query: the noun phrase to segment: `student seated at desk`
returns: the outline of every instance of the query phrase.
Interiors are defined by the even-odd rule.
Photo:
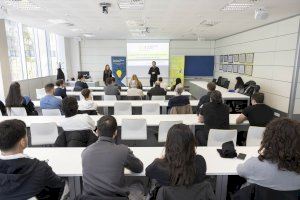
[[[93,96],[92,98],[91,91],[88,89],[83,89],[81,92],[82,95],[84,99],[83,98],[80,102],[79,100],[79,110],[82,111],[94,111],[93,113],[94,115],[97,114],[97,105],[93,100]]]
[[[245,88],[244,83],[244,82],[241,77],[236,77],[236,83],[234,88],[235,92],[239,93],[243,93],[244,91],[244,86]]]
[[[35,197],[38,199],[60,199],[64,188],[64,181],[54,173],[49,165],[44,161],[40,161],[36,159],[33,159],[23,153],[24,149],[27,147],[28,141],[26,130],[26,126],[23,121],[14,119],[15,120],[7,120],[0,123],[0,148],[1,152],[0,159],[0,200],[28,199]]]
[[[141,89],[137,88],[137,85],[133,84],[131,84],[131,85],[127,91],[127,96],[130,97],[135,97],[142,98],[143,96],[143,91]]]
[[[50,83],[46,85],[45,88],[46,95],[42,98],[41,97],[40,104],[40,108],[43,109],[57,109],[61,110],[62,102],[62,100],[54,96],[54,84]]]
[[[252,105],[244,109],[243,111],[236,120],[236,123],[239,124],[247,120],[249,121],[251,127],[252,126],[256,126],[265,127],[273,118],[274,120],[274,113],[273,109],[265,104],[264,103],[264,94],[262,93],[256,93],[251,96],[251,101]]]
[[[129,83],[129,88],[130,88],[134,87],[142,90],[143,87],[141,82],[139,80],[136,74],[133,74],[131,79]]]
[[[215,91],[216,88],[216,84],[212,82],[209,82],[207,85],[207,90],[208,90],[207,94],[201,97],[198,104],[197,109],[197,114],[199,115],[201,108],[203,104],[208,103],[210,102],[210,98],[211,92]]]
[[[168,85],[167,83],[163,82],[163,78],[161,77],[159,77],[158,80],[160,83],[160,87],[164,89],[166,91],[167,91]]]
[[[229,129],[229,107],[223,103],[222,96],[221,92],[216,90],[211,92],[210,97],[210,102],[203,105],[203,106],[198,117],[198,119],[200,123],[204,123],[204,130],[202,131],[196,132],[196,136],[198,141],[198,144],[202,146],[206,146],[207,144],[208,134],[210,129]]]
[[[166,91],[165,89],[161,88],[160,84],[162,84],[158,81],[156,81],[155,84],[155,86],[148,91],[147,94],[151,100],[152,95],[153,96],[165,96],[167,92]]]
[[[117,124],[116,119],[112,116],[104,116],[97,121],[97,130],[99,137],[98,141],[85,149],[82,153],[83,184],[83,194],[88,199],[88,197],[92,197],[100,199],[112,199],[115,197],[129,197],[129,199],[143,199],[143,187],[139,184],[135,184],[127,187],[124,183],[125,178],[124,175],[124,167],[135,173],[141,173],[143,170],[143,164],[139,159],[135,157],[132,151],[126,146],[121,144],[117,145],[114,140],[117,135]]]
[[[6,110],[6,108],[2,101],[0,99],[0,109],[2,116],[7,115]]]
[[[56,84],[57,88],[55,90],[54,95],[56,96],[60,96],[62,99],[66,97],[67,96],[66,91],[64,80],[60,79],[56,81]]]
[[[163,186],[189,186],[204,181],[206,173],[206,161],[201,155],[197,155],[195,150],[196,148],[196,143],[195,138],[192,132],[188,126],[183,124],[176,124],[169,129],[165,145],[165,154],[162,158],[158,158],[153,161],[146,169],[146,176],[153,180],[157,181],[158,187]]]
[[[113,78],[111,77],[109,78],[107,78],[106,82],[106,86],[104,88],[105,95],[114,95],[118,96],[120,95],[120,91],[118,85],[117,87],[113,81]]]
[[[273,119],[274,120],[268,124],[264,133],[260,148],[258,157],[252,157],[245,161],[244,163],[237,166],[237,173],[242,177],[246,178],[248,183],[256,184],[268,188],[279,191],[293,191],[300,190],[300,127],[300,123],[286,118]]]
[[[169,98],[168,107],[169,111],[172,107],[178,106],[182,106],[189,105],[190,103],[189,98],[190,97],[181,95],[184,91],[183,85],[182,84],[178,84],[175,89],[175,91],[176,95],[170,99]]]
[[[84,89],[88,88],[88,86],[86,82],[85,83],[85,78],[83,74],[79,74],[78,76],[78,80],[76,82],[74,87],[74,91],[80,91]]]
[[[5,101],[6,106],[10,111],[10,108],[15,107],[24,107],[26,111],[27,115],[38,115],[37,110],[36,112],[35,107],[29,96],[22,96],[21,91],[20,85],[18,82],[15,82],[11,83],[8,94]]]
[[[174,91],[178,84],[181,84],[182,82],[180,78],[176,78],[175,83],[176,84],[171,87],[171,91]]]

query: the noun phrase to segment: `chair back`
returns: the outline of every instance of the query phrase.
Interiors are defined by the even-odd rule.
[[[130,102],[116,102],[114,105],[114,115],[132,115],[132,107]]]
[[[263,138],[263,134],[265,130],[265,127],[250,126],[248,130],[246,142],[246,146],[260,146],[260,144]]]
[[[0,112],[0,116],[3,116],[1,110]]]
[[[114,100],[112,101],[117,101],[117,99],[116,95],[104,95],[103,98],[103,100],[108,100],[109,101]]]
[[[45,116],[61,116],[61,111],[58,109],[42,109],[42,115]]]
[[[54,122],[50,122],[48,123],[31,123],[30,127],[31,139],[31,144],[33,145],[37,145],[54,144],[56,139],[58,136],[58,131],[57,124]]]
[[[10,116],[27,116],[27,113],[25,108],[23,107],[10,107],[12,108],[7,108],[7,115]]]
[[[36,99],[40,100],[42,98],[46,95],[45,89],[43,88],[39,89],[36,89]]]
[[[172,107],[169,114],[193,114],[192,108],[190,104],[182,106],[176,106]]]
[[[57,98],[61,100],[62,100],[62,97],[60,96],[54,96]]]
[[[151,98],[151,100],[165,100],[165,96],[163,95],[159,96],[153,95]]]
[[[232,130],[214,129],[210,129],[208,137],[207,146],[222,146],[222,144],[229,141],[233,141],[234,144],[236,144],[237,136],[237,130]]]
[[[147,140],[147,127],[146,120],[144,119],[124,119],[122,120],[121,135],[121,139],[124,140]]]
[[[159,123],[158,138],[158,142],[165,142],[167,137],[168,132],[169,130],[173,125],[183,123],[183,121],[162,121]]]
[[[145,115],[160,115],[160,105],[157,103],[145,103],[143,104],[142,105],[142,114]]]
[[[229,87],[230,81],[229,80],[225,80],[223,86],[224,88],[228,89]]]

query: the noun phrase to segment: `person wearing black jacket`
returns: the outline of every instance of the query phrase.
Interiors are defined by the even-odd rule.
[[[67,97],[66,90],[64,83],[64,80],[62,79],[60,79],[56,81],[56,84],[57,88],[55,89],[54,96],[60,96],[63,100],[63,98]]]
[[[65,81],[65,77],[64,73],[61,68],[61,63],[59,63],[59,68],[57,70],[57,80],[60,80],[61,79]]]
[[[79,74],[78,76],[78,80],[75,84],[74,91],[80,91],[84,89],[88,88],[88,86],[86,82],[85,83],[85,78],[83,74]]]
[[[112,76],[112,72],[108,64],[104,66],[106,67],[105,68],[103,72],[103,81],[106,86],[107,84],[106,81],[107,83],[107,78],[111,78]]]
[[[0,200],[11,200],[28,199],[34,197],[38,199],[48,199],[59,200],[63,192],[65,182],[54,173],[49,165],[44,161],[40,161],[37,159],[30,158],[26,155],[22,153],[27,146],[28,140],[26,132],[26,126],[23,121],[14,119],[15,120],[7,120],[0,123],[0,148],[1,152],[0,159]]]
[[[156,62],[154,61],[152,61],[152,65],[150,69],[149,70],[148,74],[150,75],[150,86],[152,87],[155,81],[156,83],[157,79],[158,75],[160,75],[160,71],[158,67],[156,66]]]
[[[1,100],[0,101],[0,110],[2,114],[2,116],[7,115],[5,106]]]
[[[207,90],[208,90],[207,94],[201,97],[198,103],[197,109],[197,113],[199,116],[201,108],[203,104],[211,102],[210,101],[210,96],[212,91],[215,91],[216,87],[216,84],[212,82],[209,82],[207,85]]]
[[[161,82],[157,81],[155,82],[155,86],[149,90],[147,94],[151,100],[152,95],[153,96],[165,96],[167,92],[165,91],[166,90],[160,87],[160,83]]]

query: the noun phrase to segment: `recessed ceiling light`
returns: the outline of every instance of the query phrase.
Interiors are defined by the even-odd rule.
[[[83,36],[89,38],[95,37],[95,35],[91,33],[84,33]]]
[[[251,1],[245,2],[240,2],[232,1],[232,2],[225,5],[221,10],[224,11],[243,11],[249,8],[255,4],[250,2]]]
[[[47,21],[54,24],[63,24],[68,23],[66,20],[62,19],[48,19]]]
[[[69,29],[74,32],[80,31],[80,29],[78,28],[71,28],[73,29]]]
[[[118,0],[118,4],[120,9],[143,9],[144,7],[144,0]]]
[[[5,4],[10,7],[21,10],[36,10],[40,9],[40,7],[37,3],[36,0],[4,0],[4,4]]]

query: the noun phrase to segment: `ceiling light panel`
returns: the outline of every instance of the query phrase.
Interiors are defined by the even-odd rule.
[[[232,2],[225,5],[221,10],[224,11],[243,11],[253,6],[254,5],[253,1],[249,1],[249,0],[247,1],[232,1]]]
[[[4,4],[12,8],[20,10],[36,10],[40,9],[40,7],[37,2],[37,0],[3,0]]]
[[[118,5],[120,9],[131,9],[136,10],[143,9],[144,7],[144,0],[118,0]]]

